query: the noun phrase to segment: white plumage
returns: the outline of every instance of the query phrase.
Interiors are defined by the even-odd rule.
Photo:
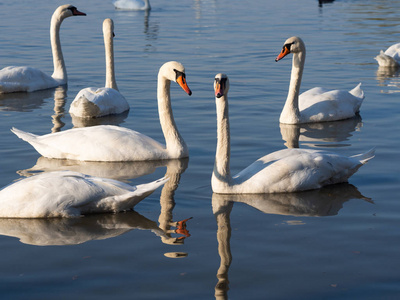
[[[229,89],[229,78],[224,74],[217,74],[214,83],[217,112],[217,133],[218,137],[214,169],[212,176],[212,189],[214,193],[231,194],[250,193],[248,194],[292,192],[316,189],[326,185],[344,182],[369,160],[374,157],[374,149],[366,153],[349,157],[318,150],[294,149],[286,149],[274,152],[259,159],[233,177],[230,173],[230,138],[227,94]]]
[[[286,102],[280,116],[280,123],[291,124],[296,124],[316,122],[336,121],[354,117],[359,111],[365,95],[361,89],[361,83],[350,91],[336,90],[329,90],[319,87],[311,89],[299,95],[305,60],[306,51],[304,42],[298,37],[291,37],[285,41],[283,48],[281,52],[275,60],[278,61],[290,53],[293,53],[293,59],[291,76],[289,90]]]
[[[375,59],[381,67],[396,67],[400,66],[400,43],[398,43],[391,46],[384,52],[381,50],[379,55],[376,56]]]
[[[113,4],[116,9],[125,10],[150,10],[151,8],[149,1],[150,0],[143,0],[145,1],[139,0],[114,0],[113,3]]]
[[[164,178],[145,184],[134,186],[115,180],[91,176],[80,173],[69,171],[60,171],[54,172],[44,173],[18,181],[3,188],[0,192],[0,218],[39,218],[62,217],[74,217],[86,214],[109,212],[116,212],[129,210],[159,187],[165,183],[168,179]]]
[[[62,5],[57,8],[53,14],[51,20],[50,33],[54,70],[52,77],[35,68],[22,66],[21,67],[11,66],[3,68],[0,72],[0,93],[25,92],[32,92],[34,91],[57,87],[57,86],[67,84],[67,73],[61,48],[59,33],[61,23],[67,17],[86,14],[79,11],[73,5]]]
[[[106,66],[106,80],[105,87],[98,88],[90,87],[80,90],[71,104],[69,112],[75,116],[83,118],[92,118],[105,116],[115,114],[119,114],[129,110],[129,105],[126,99],[118,90],[115,77],[114,64],[113,44],[114,30],[114,25],[112,19],[105,19],[103,23],[103,31],[105,48]]]
[[[116,126],[106,125],[72,129],[55,133],[39,136],[13,128],[12,131],[20,138],[28,142],[43,156],[50,158],[71,159],[85,161],[128,161],[151,160],[178,158],[188,157],[188,149],[186,144],[178,131],[173,117],[170,96],[170,82],[175,81],[191,96],[191,91],[187,85],[185,77],[185,69],[180,63],[172,61],[164,64],[160,69],[158,79],[158,102],[159,116],[166,143],[165,147],[153,139],[143,134],[129,129]]]

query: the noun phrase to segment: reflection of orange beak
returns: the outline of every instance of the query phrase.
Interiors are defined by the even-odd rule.
[[[219,98],[223,96],[224,94],[224,90],[223,86],[220,82],[216,82],[215,87],[215,97]]]
[[[191,219],[192,219],[192,217],[178,222],[177,223],[177,228],[175,232],[179,234],[181,234],[185,236],[185,237],[189,237],[190,236],[189,232],[186,228],[186,222]],[[184,237],[179,237],[182,238]]]
[[[281,52],[277,57],[275,60],[276,62],[280,60],[290,53],[290,51],[288,47],[283,47],[282,51]]]
[[[190,96],[192,93],[190,89],[187,84],[186,80],[183,76],[179,76],[176,80],[176,81],[186,93]]]

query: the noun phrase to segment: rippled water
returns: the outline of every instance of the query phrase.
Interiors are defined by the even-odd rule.
[[[399,41],[399,3],[395,1],[337,1],[319,5],[318,1],[166,1],[152,0],[152,13],[115,11],[110,1],[74,1],[78,9],[87,13],[86,17],[68,18],[61,26],[61,39],[69,77],[69,88],[0,96],[0,120],[1,186],[38,172],[65,169],[122,180],[134,184],[151,181],[167,173],[173,180],[137,205],[134,212],[111,215],[90,216],[71,220],[0,220],[0,293],[4,299],[186,299],[397,299],[400,294],[398,259],[399,239],[399,181],[398,161],[400,108],[399,103],[400,79],[397,70],[380,70],[374,58],[380,51]],[[215,73],[226,72],[230,78],[230,104],[232,155],[231,166],[233,172],[239,171],[262,155],[292,145],[304,148],[326,148],[342,154],[351,155],[376,147],[376,157],[353,176],[349,183],[308,192],[284,195],[226,196],[212,195],[210,180],[216,145],[216,119],[212,84]],[[111,123],[137,130],[163,142],[156,105],[156,81],[158,68],[168,60],[178,60],[186,66],[187,81],[194,94],[189,98],[177,85],[172,86],[173,108],[176,122],[190,149],[190,160],[147,163],[83,163],[45,159],[9,131],[12,126],[38,134],[43,134],[75,127]],[[350,90],[360,81],[366,95],[359,118],[341,122],[298,127],[280,126],[278,121],[289,83],[291,56],[275,64],[274,59],[280,51],[285,40],[292,35],[301,36],[307,45],[307,58],[301,91],[317,86]],[[52,64],[48,33],[50,17],[55,8],[64,2],[36,0],[34,5],[28,1],[0,2],[1,66],[30,64],[51,74]],[[89,86],[103,86],[105,79],[104,54],[101,24],[107,16],[114,20],[116,37],[114,43],[118,87],[132,106],[129,114],[84,124],[68,115],[69,104],[80,89]],[[175,232],[174,222],[189,218],[186,235]]]

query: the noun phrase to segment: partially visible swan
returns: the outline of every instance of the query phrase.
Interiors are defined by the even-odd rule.
[[[63,5],[58,7],[52,15],[50,29],[50,35],[54,69],[52,76],[50,76],[37,69],[30,67],[21,67],[11,66],[3,68],[0,72],[0,93],[25,92],[32,92],[34,91],[57,87],[57,86],[67,84],[67,73],[61,48],[59,33],[61,24],[64,19],[71,16],[87,15],[77,10],[77,8],[71,5]]]
[[[349,92],[340,90],[329,90],[319,87],[311,89],[303,93],[299,96],[301,82],[305,60],[306,51],[304,42],[298,37],[291,37],[285,41],[282,51],[274,61],[278,61],[290,53],[293,53],[293,60],[289,90],[286,102],[280,116],[280,123],[293,124],[332,121],[347,119],[355,116],[359,111],[364,98],[364,94],[360,87],[361,83]]]
[[[145,184],[134,186],[115,180],[91,176],[80,173],[69,171],[54,172],[44,173],[21,180],[7,186],[0,191],[0,218],[40,218],[63,217],[76,217],[82,215],[93,213],[114,212],[129,210],[159,187],[169,180],[164,178]]]
[[[20,138],[31,144],[41,155],[49,158],[70,159],[85,161],[136,161],[181,158],[188,157],[188,149],[176,126],[173,116],[170,97],[170,82],[175,80],[190,96],[192,92],[187,85],[185,71],[183,65],[175,61],[171,61],[164,64],[160,69],[158,75],[158,83],[157,92],[159,116],[162,129],[166,143],[165,147],[153,139],[138,132],[129,129],[116,126],[102,125],[92,127],[76,128],[60,132],[39,136],[13,128],[12,131]]]
[[[316,189],[326,185],[345,182],[364,164],[374,157],[374,150],[350,157],[340,155],[319,150],[293,149],[286,149],[274,152],[259,159],[233,177],[230,172],[230,135],[227,94],[229,89],[229,78],[224,74],[216,74],[214,84],[217,115],[217,145],[214,168],[211,181],[213,193],[230,194],[246,194],[269,193],[292,192]]]
[[[114,0],[113,3],[116,9],[125,10],[151,10],[151,6],[150,5],[149,0],[143,0],[145,1],[137,0]]]
[[[103,22],[103,31],[105,48],[106,66],[106,80],[105,87],[97,88],[89,87],[81,90],[76,96],[74,100],[71,104],[69,112],[75,116],[83,118],[91,118],[100,117],[113,114],[119,114],[128,110],[129,110],[129,105],[124,96],[119,93],[115,78],[113,46],[114,26],[112,19],[105,19]]]
[[[374,58],[376,59],[380,67],[399,67],[400,65],[400,43],[398,43],[391,46],[384,52],[381,50],[379,55]]]

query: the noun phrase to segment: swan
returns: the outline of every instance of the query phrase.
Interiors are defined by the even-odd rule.
[[[151,6],[150,5],[149,0],[143,0],[145,1],[137,0],[116,0],[112,2],[114,3],[115,9],[126,10],[151,10]]]
[[[114,25],[112,19],[105,19],[103,22],[103,31],[105,48],[106,66],[106,80],[105,87],[97,88],[90,87],[80,90],[71,104],[69,112],[75,116],[83,118],[92,118],[104,116],[112,114],[119,114],[129,110],[129,104],[123,95],[119,93],[115,78],[114,65],[113,43],[114,31]]]
[[[391,46],[384,52],[381,50],[379,55],[374,58],[376,59],[380,67],[399,67],[400,65],[400,43],[398,43]]]
[[[176,126],[173,116],[170,98],[170,82],[175,81],[190,95],[192,93],[186,82],[185,70],[182,64],[178,62],[172,61],[164,64],[160,69],[158,75],[158,84],[157,91],[159,118],[166,143],[165,147],[153,139],[136,131],[121,127],[109,125],[101,125],[97,126],[71,129],[64,131],[39,136],[16,129],[12,127],[12,132],[22,139],[31,144],[42,156],[50,158],[69,159],[84,161],[137,161],[181,158],[188,157],[188,149]]]
[[[25,92],[31,92],[55,87],[67,84],[67,74],[61,47],[59,34],[61,23],[65,18],[73,16],[86,16],[86,14],[77,10],[76,6],[68,5],[63,5],[58,7],[52,15],[50,29],[50,35],[54,69],[52,76],[50,76],[35,68],[25,66],[21,67],[11,66],[3,68],[0,72],[0,93]]]
[[[163,184],[169,180],[165,177],[149,183],[134,186],[115,180],[86,175],[81,173],[70,171],[60,171],[54,172],[44,173],[23,179],[5,187],[0,192],[0,218],[41,218],[64,217],[76,217],[82,215],[94,213],[115,212],[129,210]]]
[[[217,115],[217,144],[214,168],[211,181],[213,192],[221,194],[247,194],[270,193],[292,192],[316,189],[326,185],[345,182],[364,164],[375,156],[373,149],[366,153],[348,157],[319,150],[293,149],[286,149],[277,151],[262,157],[234,176],[230,175],[230,137],[227,94],[229,89],[229,80],[227,75],[219,73],[215,77],[214,85]]]
[[[364,94],[360,87],[361,83],[349,92],[340,90],[329,90],[319,87],[313,88],[303,93],[299,96],[301,82],[305,60],[306,51],[304,42],[298,37],[291,37],[285,41],[282,51],[275,60],[277,62],[290,53],[293,53],[293,60],[289,90],[286,102],[280,116],[280,123],[291,124],[296,124],[318,122],[333,121],[351,118],[358,114],[361,105],[364,98]]]

